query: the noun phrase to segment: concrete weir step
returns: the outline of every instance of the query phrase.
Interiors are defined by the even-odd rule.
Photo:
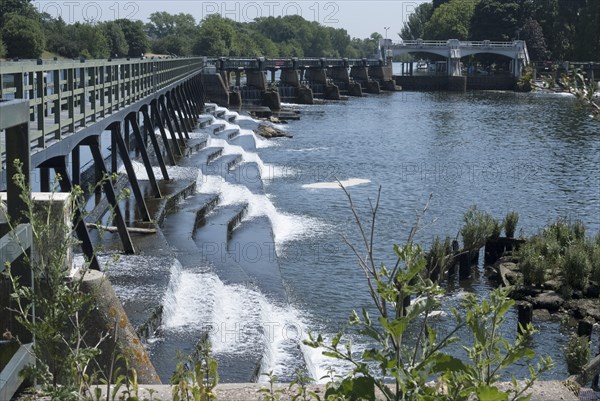
[[[262,177],[263,174],[271,174],[267,171],[262,171],[257,163],[253,162],[241,163],[233,170],[224,175],[225,180],[229,183],[246,187],[252,194],[264,194],[264,187]]]
[[[196,165],[201,168],[204,175],[218,175],[225,176],[242,161],[242,156],[238,154],[231,154],[227,155],[222,155],[212,160],[206,164]]]
[[[207,126],[211,123],[212,123],[214,116],[211,114],[203,114],[199,116],[197,120],[198,126],[199,128],[203,128]]]
[[[197,194],[188,198],[174,209],[165,220],[163,226],[164,235],[182,266],[182,271],[189,272],[199,277],[205,272],[214,271],[225,284],[238,284],[247,285],[250,279],[236,263],[228,259],[226,253],[227,242],[231,233],[245,214],[247,208],[246,204],[218,206],[219,196],[215,194]],[[174,365],[173,356],[180,352],[184,355],[192,355],[196,351],[198,342],[212,330],[211,324],[221,327],[221,323],[211,321],[207,318],[206,324],[198,325],[191,324],[184,327],[165,327],[157,333],[157,341],[150,346],[150,353],[156,369],[163,381],[171,377]],[[213,355],[217,358],[220,370],[228,372],[227,381],[254,381],[264,350],[264,343],[257,341],[249,341],[250,346],[232,353],[225,342],[239,340],[217,336],[211,339],[214,347]],[[261,328],[255,326],[250,332],[259,333]]]
[[[215,135],[218,135],[218,137],[222,137],[227,139],[230,140],[240,135],[240,132],[238,128],[231,128],[229,129],[225,129],[219,132],[215,132]]]
[[[228,245],[228,249],[236,258],[238,263],[250,278],[255,286],[268,297],[279,304],[288,304],[288,298],[281,274],[280,267],[276,254],[274,237],[269,218],[265,216],[259,216],[242,222],[232,233]]]
[[[205,111],[205,113],[213,115],[216,111],[218,106],[216,103],[205,103],[204,109]]]
[[[184,156],[188,157],[189,156],[197,152],[206,147],[207,143],[207,138],[191,138],[183,141],[184,142],[182,147],[183,149]]]
[[[249,277],[239,265],[236,260],[236,255],[231,253],[228,246],[228,243],[234,230],[240,223],[247,212],[248,204],[236,204],[218,207],[204,219],[199,220],[197,227],[193,235],[193,238],[199,250],[199,257],[205,264],[210,266],[223,282],[229,284],[245,284],[249,282]]]
[[[185,254],[190,254],[197,257],[198,249],[192,237],[195,230],[200,221],[218,205],[219,200],[219,196],[215,194],[197,194],[188,198],[174,208],[164,221],[162,227],[163,235],[184,268],[191,262],[195,265],[197,264],[197,258],[185,259]]]
[[[218,122],[215,122],[203,128],[202,130],[208,132],[212,134],[216,134],[224,130],[225,130],[226,125],[227,124]]]

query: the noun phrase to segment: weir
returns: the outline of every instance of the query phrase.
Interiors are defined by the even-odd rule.
[[[315,97],[331,100],[340,100],[342,96],[362,96],[363,92],[378,94],[382,89],[392,91],[401,90],[393,81],[391,71],[391,60],[361,59],[298,58],[284,59],[269,59],[262,57],[254,59],[223,58],[207,60],[215,66],[214,74],[204,80],[208,98],[225,107],[234,107],[248,105],[263,105],[277,111],[282,101],[303,104],[312,104]]]
[[[276,374],[286,379],[296,367],[305,367],[301,338],[264,341],[265,324],[275,319],[279,324],[296,318],[289,306],[274,248],[281,237],[278,221],[295,222],[293,216],[281,216],[264,192],[265,182],[280,171],[262,162],[255,149],[267,144],[251,131],[258,124],[205,101],[242,104],[256,101],[278,109],[282,99],[310,103],[317,96],[338,100],[344,94],[359,96],[364,92],[398,89],[391,79],[391,65],[380,60],[289,59],[285,60],[243,59],[170,58],[166,59],[51,61],[24,61],[3,63],[0,78],[1,99],[16,99],[0,103],[0,130],[5,130],[5,139],[0,144],[2,175],[0,183],[7,192],[6,210],[14,217],[24,208],[11,178],[15,172],[13,161],[19,158],[35,191],[51,192],[55,178],[59,191],[68,192],[76,185],[97,184],[97,196],[87,201],[91,214],[82,209],[73,210],[75,231],[92,269],[100,270],[102,264],[94,250],[99,243],[123,253],[123,261],[110,272],[129,320],[141,339],[153,340],[150,349],[157,372],[164,381],[171,375],[174,350],[193,355],[201,338],[208,338],[214,343],[219,364],[231,373],[223,381],[251,381],[277,364],[275,355],[283,353],[298,364]],[[251,333],[232,349],[229,337],[239,335],[222,316],[251,309]],[[27,244],[30,228],[26,220],[12,232]],[[17,350],[12,370],[28,362],[23,349]],[[89,226],[107,226],[117,232],[100,235]],[[122,188],[131,188],[132,197],[123,200],[117,195]],[[5,251],[2,260],[18,262],[18,256]],[[197,312],[196,320],[182,313],[188,310]],[[235,305],[226,302],[232,294],[237,296]],[[196,309],[207,304],[213,307],[210,311]],[[19,384],[13,373],[8,383]],[[2,225],[2,234],[8,234],[8,225]],[[12,239],[4,236],[3,245]],[[233,72],[235,85],[229,83]]]
[[[105,261],[94,252],[98,245],[122,254],[120,262],[110,264],[109,277],[128,317],[129,339],[134,329],[141,340],[152,340],[150,356],[163,380],[168,380],[174,368],[173,357],[177,349],[192,356],[199,340],[208,336],[214,344],[220,365],[232,374],[223,376],[224,381],[254,381],[259,373],[273,367],[278,353],[294,354],[299,366],[303,366],[300,339],[290,344],[286,339],[262,340],[263,322],[271,323],[291,313],[276,258],[273,219],[283,219],[264,193],[263,182],[276,174],[274,168],[263,163],[255,149],[268,144],[252,132],[259,124],[253,120],[240,120],[248,129],[235,124],[237,117],[214,104],[205,103],[204,83],[211,75],[205,58],[186,59],[100,60],[75,62],[15,62],[2,69],[2,95],[4,99],[20,97],[25,99],[0,103],[2,130],[6,130],[6,139],[2,143],[3,188],[8,191],[7,210],[15,217],[24,208],[11,179],[15,171],[12,160],[20,159],[35,190],[69,192],[74,185],[97,184],[85,207],[73,211],[75,232],[81,243],[81,250],[93,269],[100,270]],[[232,359],[229,341],[218,344],[220,337],[206,325],[222,315],[216,311],[198,324],[180,329],[177,312],[197,307],[180,298],[183,285],[190,284],[180,277],[197,278],[196,286],[211,281],[224,290],[252,297],[257,303],[255,318],[252,322],[259,337],[250,337],[254,348],[247,347]],[[17,373],[31,358],[24,358],[29,344],[14,355],[15,363],[10,365],[9,393],[18,387]],[[154,367],[136,366],[141,382],[156,383]],[[90,290],[110,293],[100,273],[91,280]],[[262,75],[257,73],[249,79],[257,86],[266,85]],[[29,231],[26,224],[13,233],[26,240]],[[18,271],[16,258],[5,252],[2,261],[13,261],[14,271]],[[132,195],[126,200],[117,195],[124,188],[130,188]],[[222,321],[225,339],[233,329]],[[92,331],[101,333],[101,316],[94,319],[100,326]],[[7,324],[15,334],[20,333],[14,323]],[[213,290],[203,287],[208,297]],[[101,236],[96,228],[107,230]],[[140,343],[135,341],[129,345],[134,348]],[[12,319],[3,315],[3,321]]]

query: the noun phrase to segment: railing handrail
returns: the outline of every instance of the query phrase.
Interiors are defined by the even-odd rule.
[[[32,146],[32,152],[43,149],[89,125],[98,122],[103,118],[131,105],[160,90],[201,70],[206,64],[207,59],[203,57],[156,58],[131,58],[83,60],[28,60],[0,62],[0,98],[4,100],[11,99],[25,99],[29,101],[30,127]],[[0,170],[4,159],[4,144],[0,141]]]
[[[520,41],[490,41],[485,40],[481,41],[460,41],[458,42],[461,47],[479,47],[502,48],[513,48],[518,46]],[[391,46],[412,47],[449,47],[451,44],[451,40],[444,41],[436,40],[405,40],[401,41],[392,42]]]

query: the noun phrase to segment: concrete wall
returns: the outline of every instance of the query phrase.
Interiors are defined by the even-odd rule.
[[[221,106],[226,107],[229,105],[229,91],[222,78],[220,74],[202,74],[202,80],[206,96],[206,100],[209,101],[214,102]]]
[[[459,77],[437,76],[394,76],[395,83],[402,86],[403,90],[412,91],[453,91],[476,90],[515,90],[516,79],[511,76],[503,76],[477,76]]]

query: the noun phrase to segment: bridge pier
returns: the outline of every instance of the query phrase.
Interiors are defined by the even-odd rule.
[[[352,66],[350,72],[350,76],[357,82],[361,85],[364,92],[374,94],[379,94],[380,90],[379,83],[371,79],[370,80],[367,64],[365,59],[361,65],[356,65]]]
[[[344,66],[332,66],[329,70],[330,75],[332,80],[341,88],[345,88],[346,94],[350,96],[362,97],[363,96],[361,84],[357,83],[350,79],[350,77],[347,64]]]
[[[299,104],[313,104],[314,102],[313,93],[311,89],[301,84],[300,76],[299,75],[299,71],[295,69],[284,68],[281,69],[280,80],[281,84],[289,86],[295,89],[296,93],[295,102]]]
[[[318,87],[322,87],[322,95],[325,99],[332,100],[341,100],[339,89],[337,86],[329,82],[327,76],[325,68],[321,67],[315,68],[307,68],[304,73],[305,77],[314,93],[319,93],[314,90]]]
[[[369,65],[368,70],[368,76],[379,83],[380,87],[385,90],[390,91],[396,91],[402,88],[397,87],[393,79],[393,74],[391,61],[385,65],[381,59],[378,65]]]

